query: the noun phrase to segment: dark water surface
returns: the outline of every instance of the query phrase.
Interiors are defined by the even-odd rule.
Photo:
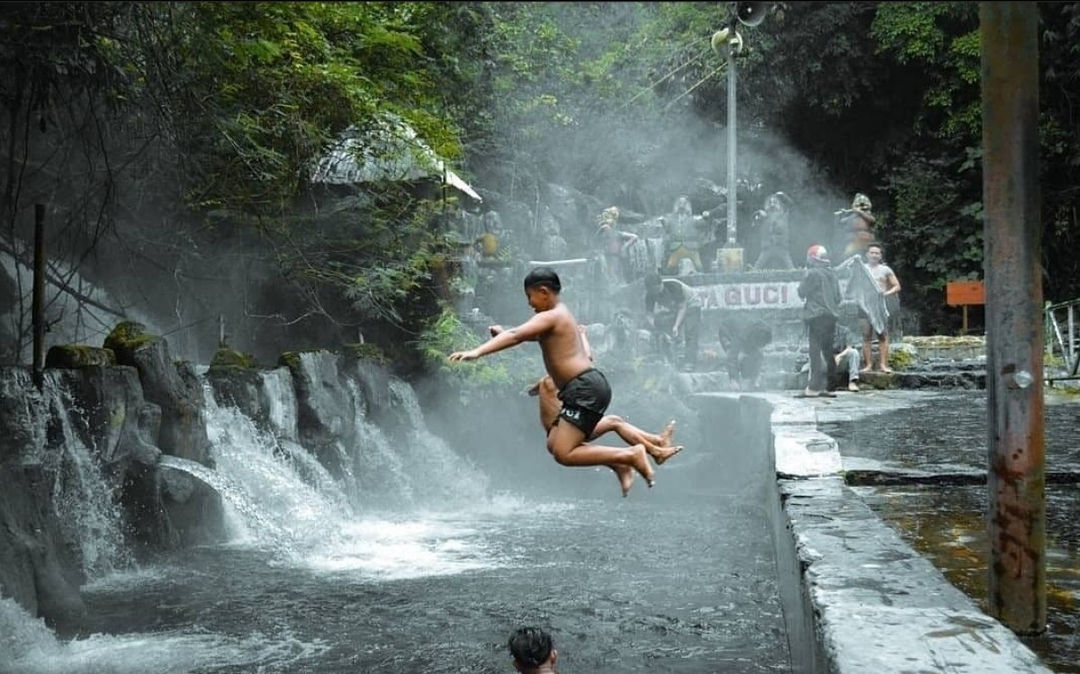
[[[837,439],[845,460],[866,459],[899,471],[917,469],[943,474],[970,475],[972,471],[985,471],[988,456],[986,392],[967,391],[927,396],[925,401],[903,409],[883,412],[851,421],[833,421],[822,426],[822,430]],[[1069,476],[1080,476],[1080,398],[1048,396],[1044,414],[1046,471],[1062,476],[1046,488],[1047,530],[1047,584],[1048,628],[1044,636],[1023,639],[1056,672],[1080,672],[1080,495],[1080,484]],[[987,564],[989,549],[986,533],[987,487],[983,484],[910,484],[854,488],[872,508],[915,548],[927,556],[950,580],[986,610]]]
[[[736,447],[694,446],[659,468],[657,486],[650,490],[639,479],[627,500],[621,498],[611,470],[558,467],[543,450],[542,437],[530,436],[505,454],[512,470],[481,469],[426,438],[425,461],[442,456],[435,478],[447,494],[422,507],[350,509],[335,490],[312,488],[274,452],[273,442],[246,428],[243,418],[217,409],[212,427],[223,491],[237,515],[231,544],[191,549],[96,580],[82,589],[91,617],[82,636],[62,640],[0,599],[0,628],[15,626],[8,655],[0,654],[0,670],[23,673],[263,672],[392,673],[511,672],[506,640],[515,627],[537,623],[553,632],[563,673],[750,673],[791,671],[768,520],[757,500],[762,486],[746,483]],[[416,464],[380,462],[388,481],[394,471],[417,472]]]

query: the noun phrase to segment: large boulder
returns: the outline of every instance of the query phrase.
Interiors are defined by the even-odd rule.
[[[32,384],[29,368],[0,367],[0,595],[11,597],[33,614],[45,618],[47,623],[61,630],[76,626],[85,611],[78,590],[82,577],[80,559],[75,550],[66,545],[51,503],[55,475],[45,466],[57,464],[49,455],[49,428],[53,428],[50,401]]]
[[[212,464],[209,452],[210,444],[206,429],[201,388],[190,364],[172,362],[167,342],[157,336],[147,333],[144,325],[128,321],[118,324],[105,340],[104,346],[115,353],[119,364],[136,367],[146,399],[161,407],[162,418],[156,444],[165,453],[208,465]]]
[[[56,371],[56,378],[78,403],[69,413],[70,423],[87,447],[92,448],[112,491],[118,495],[135,542],[150,548],[169,548],[176,546],[177,538],[165,515],[161,502],[158,467],[162,452],[155,444],[162,421],[161,407],[145,400],[138,372],[131,366],[95,367]]]
[[[355,383],[348,375],[341,372],[340,363],[341,356],[326,350],[282,353],[279,363],[289,368],[296,394],[299,443],[313,454],[335,477],[347,478],[353,471],[350,447],[354,444],[356,435],[356,419],[367,414],[366,404]]]
[[[55,519],[48,516],[51,480],[40,465],[7,465],[0,465],[0,536],[0,594],[11,597],[35,616],[44,618],[46,623],[61,633],[71,633],[79,626],[87,611],[78,589],[81,579],[77,563],[65,550]]]
[[[183,467],[184,459],[171,459],[161,465],[161,491],[166,512],[181,545],[201,545],[221,542],[227,539],[223,501],[221,495],[209,482],[199,476],[197,468],[202,466],[190,461],[190,468]]]

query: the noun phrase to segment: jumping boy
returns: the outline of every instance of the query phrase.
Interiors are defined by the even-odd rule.
[[[673,424],[669,425],[660,435],[647,433],[614,415],[604,416],[611,399],[610,386],[602,373],[593,366],[587,343],[573,315],[560,298],[561,280],[551,267],[536,267],[525,276],[524,289],[527,301],[536,314],[520,326],[505,330],[495,325],[490,330],[493,337],[477,348],[450,354],[450,362],[469,361],[530,341],[539,342],[549,379],[545,378],[539,388],[541,422],[547,435],[547,447],[557,462],[567,466],[608,466],[616,473],[623,495],[627,494],[634,480],[634,472],[640,473],[650,487],[654,485],[654,471],[648,459],[650,455],[659,465],[683,448],[670,446]],[[590,440],[613,430],[632,446],[622,448],[585,444]]]

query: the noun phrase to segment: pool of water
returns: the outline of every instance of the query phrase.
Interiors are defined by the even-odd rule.
[[[900,470],[918,469],[936,473],[985,471],[987,460],[987,416],[985,392],[968,391],[928,396],[924,402],[850,421],[835,420],[823,425],[822,430],[837,438],[844,459],[870,460]],[[1059,474],[1061,481],[1049,483],[1046,490],[1047,531],[1047,631],[1043,636],[1023,639],[1050,667],[1059,672],[1080,672],[1080,560],[1080,501],[1077,497],[1078,483],[1068,478],[1080,474],[1080,401],[1068,398],[1048,398],[1044,416],[1045,426],[1046,471]],[[965,592],[985,610],[989,546],[986,533],[987,490],[986,485],[960,484],[853,486],[856,492],[912,545],[934,563],[954,585]]]
[[[639,480],[627,499],[620,498],[614,475],[607,469],[565,468],[538,458],[510,484],[503,478],[488,480],[480,468],[449,460],[444,463],[482,487],[456,500],[441,497],[421,508],[355,509],[335,490],[315,490],[275,454],[269,440],[236,436],[239,419],[222,420],[233,435],[215,434],[234,536],[230,543],[178,551],[101,577],[81,589],[90,614],[81,634],[61,640],[8,599],[0,599],[0,670],[8,674],[37,673],[94,674],[289,672],[439,673],[512,671],[505,641],[518,625],[539,624],[553,633],[562,672],[616,673],[791,672],[769,524],[752,485],[735,469],[739,448],[691,447],[659,469],[657,486],[650,490]],[[539,439],[516,451],[547,456]]]

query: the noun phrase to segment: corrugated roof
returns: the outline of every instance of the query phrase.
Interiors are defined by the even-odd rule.
[[[468,183],[447,167],[445,162],[420,138],[414,129],[402,120],[387,116],[375,129],[363,132],[354,126],[349,127],[316,163],[311,179],[313,183],[339,185],[358,184],[382,180],[397,181],[410,181],[426,178],[440,178],[443,184],[451,186],[478,201],[483,200]]]

